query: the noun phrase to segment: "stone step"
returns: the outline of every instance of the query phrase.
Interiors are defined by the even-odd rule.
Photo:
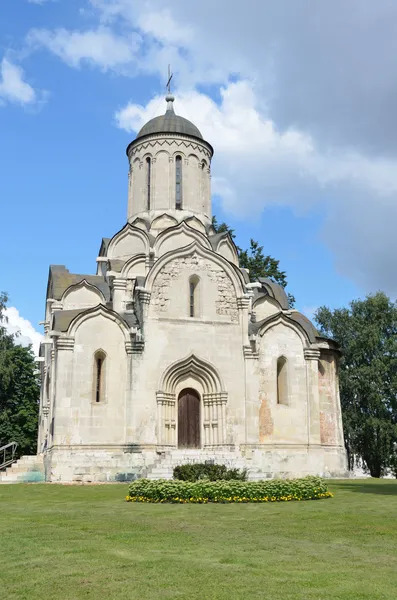
[[[23,482],[27,483],[32,482],[43,482],[45,478],[44,465],[42,460],[36,455],[26,455],[19,459],[4,471],[0,473],[0,483],[18,483]]]
[[[19,464],[15,464],[8,468],[7,471],[12,472],[18,473],[21,472],[35,470],[41,470],[43,467],[43,465],[39,463],[31,463],[27,465]]]

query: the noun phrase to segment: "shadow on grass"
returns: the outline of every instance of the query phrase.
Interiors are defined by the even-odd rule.
[[[361,481],[355,481],[351,483],[345,483],[343,486],[344,489],[349,491],[361,493],[365,493],[381,495],[397,495],[397,481],[389,480],[384,480],[370,479],[372,480]]]

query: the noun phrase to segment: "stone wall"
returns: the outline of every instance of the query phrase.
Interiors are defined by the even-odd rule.
[[[308,406],[306,368],[301,337],[291,328],[280,322],[266,331],[259,341],[259,363],[258,368],[259,388],[257,434],[257,438],[260,443],[278,442],[301,443],[307,443],[308,439]],[[288,385],[288,405],[277,404],[277,361],[279,357],[285,357],[287,361]]]
[[[200,279],[200,300],[198,309],[201,317],[214,318],[219,317],[235,323],[238,323],[238,313],[235,289],[230,278],[224,270],[216,264],[194,253],[190,256],[175,259],[166,264],[157,276],[152,289],[151,303],[155,313],[183,318],[189,316],[189,277],[196,274]]]

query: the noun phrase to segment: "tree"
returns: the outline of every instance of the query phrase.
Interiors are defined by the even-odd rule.
[[[31,347],[27,348],[16,344],[16,336],[8,334],[5,327],[6,320],[5,313],[7,298],[6,293],[0,293],[0,447],[15,440],[18,444],[17,451],[18,455],[35,453],[37,444],[38,414],[40,389],[35,358]]]
[[[392,302],[385,294],[379,292],[364,299],[351,302],[348,308],[334,310],[324,307],[319,308],[315,317],[322,334],[336,340],[340,345],[342,353],[340,364],[340,387],[345,439],[351,469],[354,461],[354,456],[360,457],[373,477],[380,477],[392,464],[394,451],[397,441],[397,303]]]
[[[287,280],[286,273],[279,268],[279,261],[269,255],[265,256],[262,248],[256,240],[250,239],[250,249],[243,250],[237,246],[239,258],[240,267],[246,268],[249,272],[250,282],[256,281],[261,277],[266,277],[281,285],[284,289],[287,285]],[[214,215],[212,222],[216,233],[228,232],[233,240],[235,236],[234,230],[229,227],[226,223],[222,223],[218,224],[216,217]],[[289,306],[293,307],[295,303],[294,295],[288,294]]]

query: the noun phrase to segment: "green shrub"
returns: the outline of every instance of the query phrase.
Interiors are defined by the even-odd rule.
[[[212,481],[205,479],[194,482],[175,480],[153,480],[139,479],[129,485],[129,494],[125,499],[131,502],[176,503],[201,503],[214,502],[221,503],[244,502],[266,502],[300,500],[311,500],[332,497],[332,493],[327,490],[326,481],[318,477],[306,477],[301,479],[285,480],[278,479],[274,480],[251,482],[236,480],[224,480]]]
[[[185,481],[194,482],[203,479],[209,479],[210,481],[225,480],[235,480],[246,481],[247,477],[247,471],[234,468],[229,470],[224,464],[212,464],[207,462],[205,463],[186,464],[175,467],[173,471],[173,475],[174,479]]]

